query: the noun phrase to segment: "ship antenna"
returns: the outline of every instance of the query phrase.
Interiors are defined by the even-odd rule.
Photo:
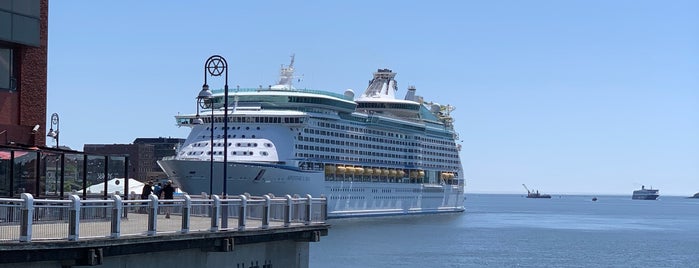
[[[280,72],[280,78],[278,83],[276,84],[283,86],[288,89],[291,89],[294,76],[293,74],[294,72],[294,68],[293,66],[295,58],[295,54],[291,54],[291,60],[290,64],[286,67],[282,66]]]

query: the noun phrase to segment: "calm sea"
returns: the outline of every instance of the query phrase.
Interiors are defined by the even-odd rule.
[[[465,213],[432,215],[330,220],[329,235],[322,237],[321,241],[310,245],[310,264],[311,268],[330,267],[525,267],[699,267],[699,199],[662,196],[656,201],[631,200],[629,196],[597,196],[599,201],[593,202],[591,196],[555,196],[551,199],[527,199],[520,195],[467,194]]]

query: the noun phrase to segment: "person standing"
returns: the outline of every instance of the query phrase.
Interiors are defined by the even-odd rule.
[[[159,198],[162,198],[162,183],[159,182],[155,185],[153,193]]]
[[[144,183],[143,189],[142,187],[141,199],[148,199],[150,194],[153,192],[153,187],[152,189],[153,183],[152,181],[148,181],[145,185]]]
[[[153,192],[153,187],[152,189],[153,182],[151,181],[147,181],[149,182],[145,183],[142,189],[141,198],[143,200],[147,200],[149,199],[149,195]],[[146,213],[146,207],[148,203],[142,203],[141,207],[138,209],[139,213]]]
[[[173,185],[172,184],[172,180],[168,180],[165,185],[162,189],[162,192],[164,196],[164,199],[168,200],[172,200],[174,196],[175,189]],[[166,202],[166,207],[165,206],[166,213],[166,217],[164,218],[170,218],[170,207],[168,207],[172,205],[172,202]]]

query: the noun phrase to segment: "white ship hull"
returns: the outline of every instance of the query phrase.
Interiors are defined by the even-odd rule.
[[[395,215],[429,213],[464,212],[464,198],[463,188],[457,185],[402,183],[400,179],[390,182],[326,181],[323,171],[300,170],[286,166],[252,163],[229,162],[227,170],[228,179],[226,185],[229,195],[237,195],[247,193],[254,196],[260,196],[271,193],[276,196],[295,195],[325,196],[328,200],[328,218]],[[173,159],[158,161],[161,166],[180,187],[191,195],[210,192],[210,187],[213,193],[223,193],[222,162],[214,162],[213,182],[209,176],[212,162],[196,160],[178,160]]]

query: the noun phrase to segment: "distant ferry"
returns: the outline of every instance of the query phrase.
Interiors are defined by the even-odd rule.
[[[644,185],[640,190],[636,190],[633,192],[632,199],[643,200],[656,200],[659,196],[659,190],[657,189],[646,189]]]
[[[224,116],[224,91],[213,91],[213,105],[196,114],[181,114],[176,116],[178,126],[191,127],[190,134],[175,156],[157,161],[165,173],[185,191],[194,194],[205,192],[222,193],[222,175],[224,147],[227,147],[227,194],[273,195],[280,196],[291,194],[325,196],[328,203],[327,210],[329,218],[453,212],[464,212],[464,174],[459,156],[460,146],[450,113],[455,107],[425,101],[417,95],[415,87],[408,87],[404,98],[397,98],[396,74],[387,68],[376,71],[364,93],[355,98],[354,92],[348,89],[342,94],[293,87],[293,55],[291,64],[282,68],[279,82],[275,86],[229,90],[233,105],[228,110],[229,114]],[[224,141],[224,120],[227,115],[228,121],[227,145]],[[209,178],[213,151],[213,183]]]

